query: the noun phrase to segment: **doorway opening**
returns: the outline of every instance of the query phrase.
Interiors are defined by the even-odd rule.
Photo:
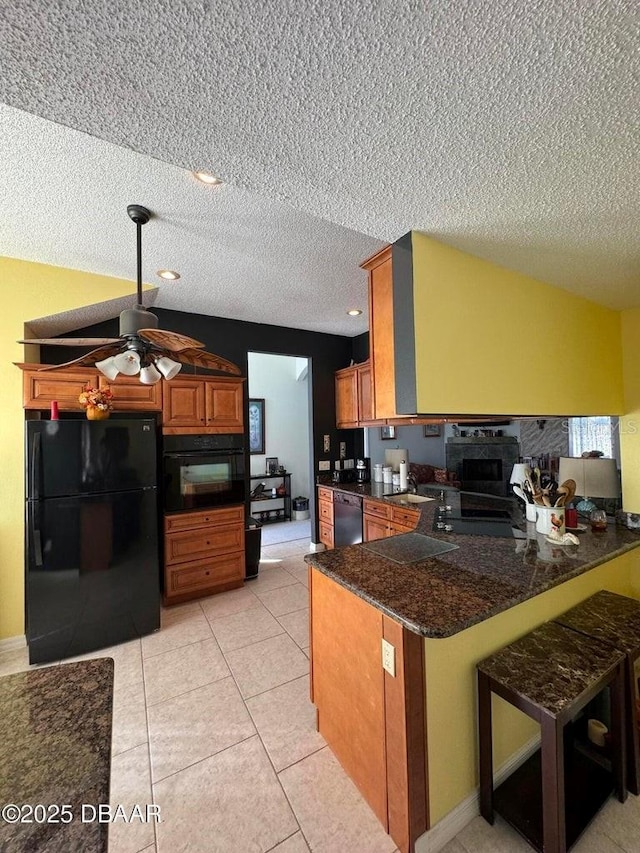
[[[310,541],[309,497],[313,482],[313,465],[309,358],[267,353],[248,352],[249,437],[250,467],[250,515],[262,525],[261,549],[280,543]]]

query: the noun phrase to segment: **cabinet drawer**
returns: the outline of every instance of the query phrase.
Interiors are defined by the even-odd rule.
[[[391,522],[390,531],[389,535],[393,536],[406,533],[413,532],[414,527]]]
[[[227,524],[235,522],[244,523],[244,507],[240,505],[218,509],[168,515],[164,516],[164,532],[168,533],[189,530],[221,524]]]
[[[174,596],[180,596],[188,593],[214,589],[218,586],[242,582],[244,577],[244,553],[240,552],[235,554],[213,557],[167,568],[165,572],[165,597],[169,599]]]
[[[169,565],[177,563],[237,551],[244,550],[244,526],[236,524],[212,527],[208,529],[170,533],[165,536],[165,564]]]
[[[320,540],[326,547],[330,549],[334,547],[334,529],[332,524],[329,524],[323,521],[320,521],[319,526]]]
[[[330,503],[322,499],[319,503],[319,518],[324,521],[332,525],[333,525],[334,521],[334,508],[333,503]]]
[[[365,498],[363,502],[363,511],[370,515],[385,519],[390,519],[392,507],[389,505]]]
[[[319,487],[318,490],[318,501],[327,501],[333,504],[333,491],[327,488]]]
[[[414,529],[418,522],[420,516],[420,512],[415,510],[396,507],[392,507],[391,520],[401,526],[407,526],[411,529]]]

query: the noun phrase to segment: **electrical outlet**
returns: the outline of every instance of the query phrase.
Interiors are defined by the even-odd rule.
[[[382,650],[382,665],[384,670],[393,677],[395,677],[395,647],[384,639],[381,640]]]
[[[326,434],[324,436],[323,448],[323,452],[328,453],[330,450],[330,435]]]
[[[318,470],[321,471],[329,471],[330,469],[330,461],[320,460],[318,464]]]
[[[346,456],[346,442],[342,441],[339,444],[339,453],[340,459],[344,459]]]

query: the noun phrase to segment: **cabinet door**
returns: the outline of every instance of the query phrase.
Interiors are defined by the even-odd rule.
[[[201,596],[209,593],[222,591],[243,585],[245,567],[244,552],[237,552],[231,554],[216,556],[187,563],[168,566],[165,570],[165,603],[173,603]]]
[[[325,500],[320,500],[318,503],[320,520],[333,526],[334,522],[334,508],[333,503]]]
[[[87,384],[94,388],[98,386],[98,375],[94,368],[71,368],[65,370],[43,371],[23,369],[23,408],[39,410],[49,409],[52,401],[57,401],[61,411],[83,411],[78,398]]]
[[[219,428],[219,432],[234,433],[243,433],[243,387],[242,380],[228,379],[221,379],[211,380],[207,379],[204,383],[205,393],[205,401],[206,423],[207,427]]]
[[[333,523],[329,523],[325,521],[321,520],[319,524],[320,542],[324,544],[327,549],[332,549],[334,546],[334,528]]]
[[[369,297],[370,357],[372,372],[374,410],[374,418],[381,419],[396,416],[393,307],[392,264],[392,247],[388,247],[361,265],[369,271]]]
[[[363,518],[363,541],[367,542],[379,539],[386,538],[391,535],[390,530],[390,525],[388,521],[364,513]]]
[[[99,388],[109,387],[113,394],[113,407],[115,411],[162,411],[162,381],[158,382],[153,385],[145,385],[141,383],[138,376],[127,376],[119,374],[113,382],[102,376],[99,377]]]
[[[374,421],[374,415],[373,392],[371,366],[368,361],[358,367],[357,374],[358,414],[358,421],[361,426]]]
[[[357,421],[358,417],[357,412],[358,400],[356,368],[350,368],[336,372],[335,377],[336,415],[336,424],[337,428],[353,428],[357,426]]]
[[[163,427],[205,427],[205,403],[204,384],[202,380],[173,379],[165,384],[163,396]]]

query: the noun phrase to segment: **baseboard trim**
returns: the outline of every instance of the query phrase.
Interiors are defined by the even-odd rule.
[[[476,790],[460,803],[431,829],[417,839],[415,845],[415,853],[438,853],[472,820],[480,814],[479,803],[479,789]],[[540,747],[540,736],[536,735],[519,750],[510,757],[494,774],[494,787],[496,787],[516,769],[528,759]]]
[[[26,635],[19,635],[17,636],[11,637],[0,640],[0,653],[7,652],[26,647]]]

